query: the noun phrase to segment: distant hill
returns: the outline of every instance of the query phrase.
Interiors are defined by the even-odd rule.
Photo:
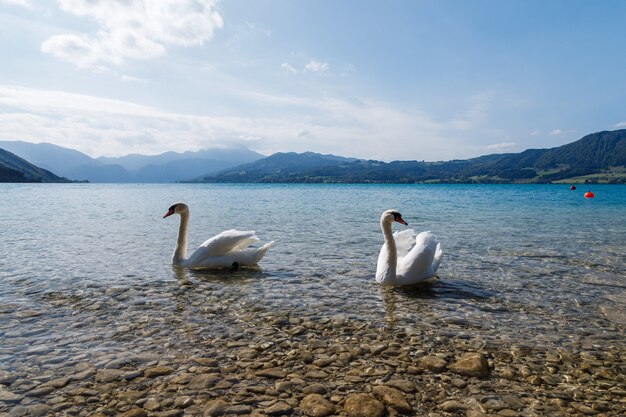
[[[148,166],[165,166],[176,162],[185,161],[207,161],[232,165],[232,163],[241,164],[252,162],[265,157],[265,156],[251,150],[242,146],[237,147],[225,148],[214,148],[195,151],[188,151],[181,153],[171,151],[156,155],[151,155],[131,154],[119,157],[100,157],[95,159],[104,164],[116,164],[121,166],[130,171],[138,171]],[[216,169],[223,169],[221,166]]]
[[[113,158],[99,158],[95,159],[75,150],[47,143],[36,144],[19,141],[0,141],[0,147],[14,153],[36,165],[40,166],[73,180],[87,180],[91,182],[111,182],[115,183],[128,182],[174,182],[189,179],[260,159],[262,155],[243,147],[231,148],[220,148],[181,153],[171,152],[151,156],[135,154]]]
[[[343,164],[358,161],[354,158],[346,158],[333,155],[325,155],[311,152],[297,153],[276,153],[270,156],[251,163],[242,165],[222,171],[214,175],[204,176],[192,181],[193,182],[297,182],[302,182],[303,173],[327,167],[332,167]]]
[[[67,182],[68,180],[60,177],[47,170],[36,166],[10,152],[0,148],[0,182]]]
[[[387,163],[381,161],[361,160],[309,153],[278,153],[257,161],[198,178],[193,182],[241,182],[356,183],[410,183],[433,182],[458,183],[516,183],[591,182],[626,183],[626,129],[590,134],[573,143],[550,149],[531,149],[518,153],[488,155],[466,160],[456,160],[441,162],[397,161]]]

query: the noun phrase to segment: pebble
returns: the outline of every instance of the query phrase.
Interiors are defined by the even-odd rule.
[[[321,395],[316,393],[311,393],[313,394],[309,394],[303,398],[299,405],[300,408],[304,414],[310,417],[325,417],[334,414],[335,410],[335,406]]]
[[[347,397],[344,406],[344,410],[349,417],[381,417],[385,414],[386,410],[383,404],[372,396],[364,393],[354,394]]]
[[[136,407],[134,407],[129,410],[118,415],[118,417],[147,417],[148,415],[143,409]]]
[[[246,304],[246,297],[234,296],[228,286],[199,277],[192,287],[183,287],[165,300],[159,290],[142,285],[98,296],[101,307],[92,316],[78,300],[66,309],[91,317],[88,324],[69,317],[67,327],[77,334],[76,339],[55,337],[45,326],[56,324],[44,314],[32,315],[33,332],[21,331],[13,307],[3,310],[1,336],[0,360],[8,368],[0,371],[0,416],[17,417],[30,415],[80,417],[183,417],[241,415],[263,416],[274,415],[393,417],[398,415],[487,417],[600,416],[626,415],[626,379],[623,375],[626,348],[614,338],[608,321],[582,326],[589,333],[564,344],[549,320],[531,341],[501,333],[486,300],[470,300],[482,306],[474,312],[486,318],[479,323],[462,317],[444,322],[428,312],[415,322],[362,319],[359,315],[337,317],[324,314],[324,309],[307,313],[303,307],[294,312],[275,310],[267,305]],[[129,312],[119,308],[112,329],[109,300],[135,291],[145,295],[146,302],[129,305]],[[202,286],[211,287],[200,299],[191,295]],[[532,305],[524,305],[520,320],[530,317]],[[161,299],[164,307],[159,311],[162,316],[152,314]],[[42,340],[26,345],[26,336]],[[50,338],[48,348],[42,342],[44,337]],[[340,298],[326,302],[350,302]]]
[[[161,376],[168,375],[174,371],[172,368],[165,366],[156,366],[158,367],[153,367],[145,369],[143,373],[146,378],[153,378]]]
[[[263,369],[255,372],[256,377],[257,376],[269,378],[285,378],[287,374],[284,370],[277,368],[270,368],[266,369]]]
[[[244,405],[232,405],[234,406],[229,406],[224,409],[224,414],[237,415],[251,414],[252,409],[250,406]]]
[[[33,404],[35,405],[30,405],[27,407],[28,411],[28,416],[39,417],[45,417],[50,415],[50,411],[51,409],[52,408],[47,405],[43,404]]]
[[[396,388],[404,392],[409,393],[415,392],[416,388],[416,387],[415,383],[407,380],[400,379],[396,379],[394,380],[390,380],[386,382],[386,386],[387,385],[391,387]]]
[[[490,371],[487,359],[481,353],[467,353],[454,363],[447,368],[452,372],[460,375],[474,377],[483,377],[488,375]]]
[[[420,366],[433,372],[440,372],[444,370],[448,364],[446,360],[442,358],[435,356],[425,356],[419,360]]]
[[[305,394],[312,394],[312,393],[324,395],[328,392],[328,390],[324,385],[317,383],[306,386],[306,387],[303,388],[302,392]]]
[[[9,391],[1,387],[0,388],[0,400],[1,402],[12,403],[16,403],[20,402],[23,398],[23,396]]]
[[[121,379],[125,372],[121,370],[115,369],[101,369],[96,372],[95,377],[95,381],[101,383],[107,383],[115,381]]]
[[[525,404],[521,399],[514,395],[508,394],[502,396],[502,400],[508,405],[514,409],[519,409],[524,408]]]
[[[284,402],[277,402],[264,410],[264,413],[268,415],[288,415],[292,413],[293,412],[293,408],[288,404]]]
[[[208,401],[205,405],[204,412],[204,416],[211,417],[220,416],[224,414],[229,405],[227,402],[221,399],[216,399]]]
[[[376,386],[372,392],[374,396],[388,406],[402,413],[411,413],[413,410],[412,406],[409,404],[405,396],[402,392],[397,389],[391,387],[385,386]]]
[[[448,400],[440,404],[440,408],[444,411],[449,412],[453,412],[466,410],[468,408],[467,405],[455,400]]]

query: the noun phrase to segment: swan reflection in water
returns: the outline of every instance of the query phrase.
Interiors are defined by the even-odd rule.
[[[460,318],[475,309],[491,309],[489,300],[495,295],[479,287],[476,283],[446,278],[442,280],[435,277],[415,285],[398,287],[390,287],[386,286],[380,287],[381,298],[383,303],[388,324],[392,327],[397,326],[404,321],[408,324],[431,326],[432,319],[448,321]],[[428,320],[422,319],[429,316]]]
[[[438,279],[434,277],[417,284],[409,286],[396,287],[390,286],[383,286],[379,287],[387,321],[390,327],[395,327],[397,323],[396,312],[398,304],[402,305],[410,299],[431,299],[437,297],[437,292],[433,287],[438,283]],[[415,312],[423,314],[423,310],[424,306],[420,304],[419,308]]]
[[[218,281],[228,284],[241,284],[242,281],[249,280],[255,280],[261,278],[267,277],[272,275],[265,272],[258,266],[253,266],[240,269],[234,267],[217,269],[191,269],[172,264],[172,270],[176,278],[182,286],[191,286],[196,285],[200,282]]]

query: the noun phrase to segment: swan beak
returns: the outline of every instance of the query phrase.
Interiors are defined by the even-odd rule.
[[[167,213],[164,214],[163,218],[165,218],[169,216],[174,214],[174,210],[173,209],[169,209]]]
[[[407,225],[408,227],[408,223],[405,221],[400,217],[399,217],[396,219],[394,220],[404,225]]]

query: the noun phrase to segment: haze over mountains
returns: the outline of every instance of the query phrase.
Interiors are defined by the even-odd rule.
[[[133,182],[150,183],[176,182],[190,179],[263,158],[265,156],[243,147],[219,149],[210,149],[193,152],[186,152],[182,153],[170,152],[152,156],[133,154],[115,158],[108,157],[94,158],[75,150],[47,143],[36,144],[20,141],[0,141],[0,148],[7,150],[40,167],[72,180],[95,182],[124,183]]]
[[[0,182],[67,182],[67,179],[59,177],[49,171],[36,166],[14,154],[3,149],[0,149]]]
[[[228,182],[245,183],[272,182],[323,183],[411,183],[430,182],[459,183],[538,183],[561,182],[593,182],[626,183],[626,129],[590,134],[573,143],[550,149],[530,149],[520,153],[496,154],[469,159],[440,162],[404,161],[383,162],[312,153],[277,153],[267,157],[245,148],[217,149],[181,153],[169,152],[156,156],[131,155],[115,158],[92,158],[77,151],[49,144],[34,144],[23,142],[0,142],[0,147],[14,153],[9,165],[0,158],[0,167],[4,167],[5,183],[13,178],[46,182],[65,181],[45,169],[72,180],[87,180],[91,182]],[[16,176],[15,171],[19,171],[15,158],[26,163],[23,177]],[[42,175],[41,170],[54,176]]]

